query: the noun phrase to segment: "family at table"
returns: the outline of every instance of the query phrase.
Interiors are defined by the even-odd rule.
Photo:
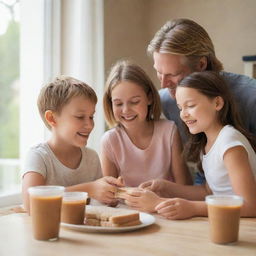
[[[43,121],[52,134],[49,140],[38,144],[29,149],[23,169],[22,183],[24,208],[29,212],[29,201],[28,188],[41,185],[57,185],[64,186],[66,191],[83,191],[88,193],[90,197],[110,206],[117,206],[118,200],[114,197],[118,187],[135,187],[127,192],[124,202],[133,209],[146,212],[154,212],[168,219],[185,219],[197,216],[207,216],[206,196],[211,194],[218,195],[238,195],[244,198],[240,216],[256,218],[256,80],[243,75],[225,72],[221,63],[216,56],[213,44],[205,29],[190,19],[176,19],[167,22],[155,35],[149,44],[147,51],[153,57],[154,67],[162,87],[159,91],[142,68],[129,60],[121,60],[113,65],[106,81],[103,103],[105,119],[110,129],[101,137],[101,149],[99,154],[86,146],[90,134],[94,127],[95,108],[98,100],[92,87],[72,77],[60,76],[42,88],[38,98],[38,109]],[[194,163],[198,171],[193,179],[187,165],[188,161]]]

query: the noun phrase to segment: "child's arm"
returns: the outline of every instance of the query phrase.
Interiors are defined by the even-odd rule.
[[[249,161],[247,152],[244,147],[240,146],[236,146],[227,150],[224,155],[224,164],[228,171],[233,190],[238,195],[242,196],[244,199],[244,204],[241,211],[241,216],[246,217],[256,217],[256,182]]]
[[[162,216],[168,219],[184,219],[196,216],[208,216],[207,209],[207,204],[203,201],[191,201],[179,198],[162,198],[157,195],[153,192],[148,190],[138,188],[128,192],[124,195],[125,203],[129,206],[137,210],[145,212],[156,212]]]
[[[108,159],[108,157],[103,153],[105,152],[102,152],[101,157],[101,163],[103,176],[111,176],[117,178],[119,176],[118,173],[117,169],[114,163]]]
[[[137,189],[133,189],[132,191],[128,191],[128,192],[124,194],[125,203],[129,206],[137,210],[145,212],[156,212],[155,207],[165,199],[163,199],[161,198],[153,192],[152,191],[140,189],[139,188]]]
[[[162,216],[168,219],[185,219],[190,218],[196,216],[207,216],[207,204],[203,201],[191,201],[179,198],[175,198],[169,199],[165,198],[161,198],[151,191],[138,189],[127,193],[124,197],[125,197],[125,203],[129,206],[137,210],[145,212],[156,212]]]
[[[84,183],[79,184],[67,187],[66,186],[66,191],[83,191],[88,193],[90,197],[91,197],[101,202],[108,204],[113,204],[117,201],[115,198],[115,194],[117,190],[117,186],[123,186],[122,180],[121,179],[117,179],[113,177],[104,177],[99,179],[92,182]]]
[[[206,183],[202,185],[195,185],[197,186],[189,185],[185,185],[179,184],[162,179],[157,179],[153,180],[150,180],[139,185],[141,186],[138,187],[145,189],[150,190],[158,194],[159,196],[167,198],[171,198],[175,197],[188,199],[191,200],[204,200],[206,195],[212,194],[212,192],[208,186],[208,184]]]
[[[185,219],[190,218],[196,216],[206,216],[208,215],[207,206],[205,202],[203,201],[191,201],[183,199],[177,198],[175,198],[171,199],[166,199],[155,207],[156,212],[167,219],[175,220],[173,219]]]
[[[40,174],[36,172],[27,172],[24,176],[22,182],[22,190],[23,204],[25,209],[29,214],[29,197],[28,188],[34,186],[45,185],[45,181],[44,177]]]
[[[171,166],[171,170],[173,174],[175,182],[179,184],[183,184],[192,185],[193,183],[192,178],[190,174],[187,166],[182,156],[182,144],[180,136],[178,130],[176,130],[174,134],[172,145],[172,149]]]

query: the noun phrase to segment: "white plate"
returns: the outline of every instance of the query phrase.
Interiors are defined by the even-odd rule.
[[[133,226],[123,227],[107,227],[97,226],[81,225],[69,224],[65,223],[61,223],[61,226],[66,228],[78,231],[85,232],[91,232],[110,233],[125,232],[140,229],[153,224],[155,221],[155,217],[151,215],[146,213],[140,212],[140,220],[142,223],[143,224]]]

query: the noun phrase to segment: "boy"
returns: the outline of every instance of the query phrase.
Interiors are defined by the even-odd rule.
[[[97,96],[92,88],[79,80],[69,77],[62,76],[57,78],[52,82],[43,87],[38,98],[38,108],[42,119],[47,127],[51,132],[51,136],[48,141],[32,147],[29,151],[24,165],[22,185],[24,207],[28,212],[29,208],[29,201],[28,188],[32,186],[45,185],[61,185],[66,187],[66,191],[83,191],[88,192],[89,196],[104,203],[111,204],[115,203],[114,195],[116,191],[116,185],[122,186],[121,180],[110,177],[102,177],[100,162],[97,153],[91,149],[85,147],[90,134],[94,126],[94,119],[95,108],[97,101]]]

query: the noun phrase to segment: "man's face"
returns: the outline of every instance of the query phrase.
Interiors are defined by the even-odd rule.
[[[154,52],[153,56],[154,64],[154,68],[161,83],[161,88],[168,88],[170,94],[172,98],[175,98],[176,90],[178,83],[186,76],[193,72],[192,71],[186,63],[186,57],[181,55],[177,55],[166,53],[162,53]]]

